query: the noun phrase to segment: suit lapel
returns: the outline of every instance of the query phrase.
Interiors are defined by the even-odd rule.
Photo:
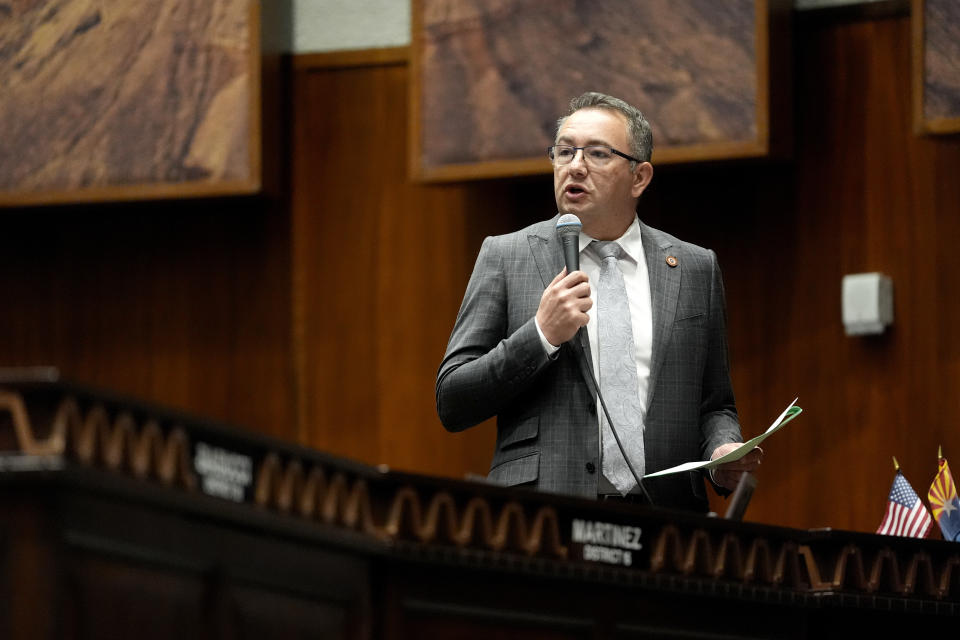
[[[650,285],[653,328],[653,335],[650,374],[647,397],[647,408],[649,409],[656,387],[659,371],[663,363],[666,347],[669,343],[676,313],[680,287],[682,264],[670,268],[666,261],[673,243],[669,239],[641,222],[641,234]]]
[[[561,245],[556,237],[555,228],[558,216],[536,227],[534,231],[528,235],[528,243],[542,281],[544,289],[565,266]],[[581,374],[589,388],[596,394],[590,371],[592,367],[592,357],[586,328],[582,327],[574,338],[562,347],[572,350],[579,366]]]
[[[555,218],[537,225],[527,237],[530,249],[545,288],[564,267],[564,261],[560,244],[555,234]]]

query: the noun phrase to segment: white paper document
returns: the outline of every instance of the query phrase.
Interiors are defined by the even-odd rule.
[[[736,461],[743,457],[767,438],[780,429],[803,411],[796,405],[797,397],[777,418],[769,428],[763,433],[746,442],[742,446],[723,456],[714,460],[689,462],[666,469],[645,475],[644,478],[648,478],[701,469],[711,469],[725,463]]]

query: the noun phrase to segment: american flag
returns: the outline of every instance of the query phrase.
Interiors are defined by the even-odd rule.
[[[877,530],[876,534],[924,538],[932,527],[932,520],[929,513],[903,474],[898,469],[889,494],[887,510],[884,519]]]

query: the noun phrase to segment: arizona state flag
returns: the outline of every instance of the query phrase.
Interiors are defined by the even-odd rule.
[[[960,541],[960,500],[946,460],[940,455],[939,460],[939,470],[928,492],[928,497],[934,519],[938,522],[945,540]]]

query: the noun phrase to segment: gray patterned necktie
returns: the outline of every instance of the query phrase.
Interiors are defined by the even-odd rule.
[[[601,271],[597,287],[598,361],[600,389],[622,444],[638,476],[642,477],[645,469],[642,415],[639,396],[632,325],[628,300],[623,275],[617,263],[624,253],[618,242],[605,242],[593,241],[593,246],[602,260]],[[636,486],[636,482],[618,446],[605,415],[601,412],[602,458],[602,473],[622,495],[626,495]]]

